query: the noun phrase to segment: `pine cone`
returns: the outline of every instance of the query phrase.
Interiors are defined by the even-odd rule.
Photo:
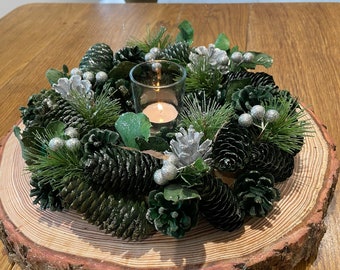
[[[232,231],[240,227],[243,223],[244,216],[240,209],[240,207],[236,197],[230,188],[220,180],[215,178],[211,175],[207,175],[202,178],[202,185],[196,187],[201,197],[199,204],[199,209],[203,216],[216,228],[223,230]]]
[[[162,51],[160,55],[160,58],[170,60],[174,60],[184,65],[185,65],[190,62],[189,57],[191,50],[190,45],[186,42],[177,42],[177,43],[170,45],[163,50]]]
[[[89,48],[81,60],[79,66],[80,69],[83,73],[88,71],[93,73],[94,74],[95,74],[100,71],[103,71],[107,73],[112,69],[113,65],[113,52],[109,46],[103,43],[98,43],[93,45],[93,46]]]
[[[154,190],[149,193],[149,203],[150,207],[147,212],[146,216],[150,223],[154,224],[155,228],[159,231],[166,235],[172,236],[176,238],[182,238],[186,232],[196,225],[198,218],[198,206],[197,199],[181,200],[176,202],[172,201],[165,200],[163,191]]]
[[[139,63],[140,62],[144,62],[145,54],[138,46],[134,46],[136,47],[125,47],[116,52],[114,56],[114,65],[118,64],[120,62],[127,61]]]
[[[22,118],[25,125],[25,134],[29,133],[29,129],[32,127],[46,127],[50,123],[56,121],[60,121],[66,124],[66,127],[72,127],[76,128],[84,133],[89,128],[89,124],[87,122],[80,114],[75,111],[68,101],[62,98],[61,95],[52,90],[48,91],[44,90],[39,94],[33,95],[29,100],[26,108],[22,106],[21,110]]]
[[[82,179],[74,179],[66,183],[64,188],[61,190],[60,195],[63,199],[65,207],[73,209],[84,215],[84,218],[90,223],[94,224],[107,233],[110,233],[114,236],[124,239],[139,241],[151,235],[154,231],[153,226],[149,224],[145,217],[147,209],[147,207],[143,197],[136,196],[133,198],[125,197],[112,193],[112,190],[106,188],[100,185],[91,185]]]
[[[52,188],[49,182],[46,182],[44,178],[38,177],[34,174],[32,174],[30,184],[32,187],[30,191],[30,197],[35,197],[33,204],[39,204],[41,209],[46,210],[46,209],[50,209],[52,211],[58,210],[62,210],[62,201],[59,194],[58,195],[59,191]]]
[[[273,143],[266,143],[262,142],[254,146],[251,152],[251,159],[247,165],[247,169],[252,170],[257,170],[263,173],[270,173],[274,176],[275,182],[283,181],[292,175],[294,167],[294,156],[282,150]]]
[[[278,88],[275,84],[274,80],[272,76],[264,72],[251,72],[244,70],[240,70],[242,71],[234,72],[229,72],[223,75],[223,84],[226,84],[232,81],[237,80],[248,78],[250,79],[251,83],[252,86],[256,87],[261,85],[263,86],[270,85],[275,87],[273,88]]]
[[[255,171],[250,171],[239,176],[236,180],[234,184],[234,193],[237,197],[242,209],[246,215],[261,217],[265,217],[273,208],[274,201],[278,201],[280,199],[280,195],[279,190],[274,187],[274,177],[270,173],[266,174],[261,174],[260,172],[253,170]]]
[[[161,161],[145,153],[135,150],[130,150],[116,146],[111,142],[104,141],[102,136],[101,131],[94,129],[82,139],[85,153],[82,159],[84,166],[84,173],[90,181],[110,188],[116,192],[128,194],[146,194],[157,187],[156,183],[153,180],[153,175],[155,171],[161,167]]]
[[[235,123],[231,122],[222,127],[216,136],[213,146],[212,152],[213,166],[219,170],[222,171],[234,172],[243,169],[247,164],[250,158],[252,143],[252,137],[249,129],[242,127]]]

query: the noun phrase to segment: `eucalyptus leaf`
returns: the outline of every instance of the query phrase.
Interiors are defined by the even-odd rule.
[[[142,137],[146,139],[144,140],[148,140],[150,135],[150,130],[151,124],[147,116],[142,113],[137,114],[132,112],[128,112],[121,115],[118,119],[115,124],[116,129],[120,135],[125,145],[125,146],[134,148],[139,149],[135,138]]]
[[[166,186],[164,189],[164,197],[166,200],[176,202],[185,200],[196,199],[200,199],[200,197],[199,193],[195,190],[187,188],[177,184],[173,184]]]
[[[215,47],[219,49],[224,50],[226,51],[230,49],[230,41],[228,37],[223,33],[222,33],[220,34],[219,34],[215,43]]]
[[[226,100],[227,102],[231,102],[232,97],[233,93],[234,93],[238,90],[243,88],[246,86],[251,84],[251,79],[249,78],[244,78],[242,79],[236,79],[229,82],[227,86],[227,91]]]
[[[189,21],[185,20],[181,22],[178,27],[180,31],[177,36],[176,38],[176,42],[187,42],[188,44],[192,44],[193,42],[194,31]]]
[[[63,72],[56,69],[51,68],[46,71],[45,75],[51,86],[54,84],[57,84],[59,79],[61,78],[68,77],[66,76],[68,75]]]

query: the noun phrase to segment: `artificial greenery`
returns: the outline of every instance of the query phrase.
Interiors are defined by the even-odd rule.
[[[140,241],[157,231],[176,238],[182,238],[203,217],[217,229],[232,231],[242,226],[246,216],[265,217],[272,211],[280,195],[275,183],[288,179],[292,175],[296,156],[302,148],[305,137],[312,134],[310,123],[305,118],[305,112],[291,94],[276,85],[272,76],[266,73],[247,71],[259,65],[269,68],[274,60],[265,53],[239,50],[238,46],[231,47],[230,39],[223,33],[217,36],[215,43],[208,46],[194,46],[194,31],[189,21],[183,21],[179,26],[179,34],[174,39],[163,26],[157,31],[148,28],[145,39],[131,39],[126,46],[114,53],[108,44],[97,43],[86,51],[78,67],[70,70],[64,65],[61,70],[49,69],[45,74],[52,87],[31,96],[26,107],[20,109],[25,129],[15,127],[14,131],[21,144],[28,171],[32,174],[30,196],[34,197],[33,202],[43,209],[60,210],[67,208],[76,210],[87,220],[105,232],[122,239]],[[146,115],[134,112],[134,103],[129,76],[130,69],[145,60],[152,61],[158,59],[164,59],[185,65],[187,72],[182,108],[176,127],[162,127],[156,135],[151,132],[152,125]],[[234,177],[234,183],[227,184],[215,177],[215,170],[223,171]]]

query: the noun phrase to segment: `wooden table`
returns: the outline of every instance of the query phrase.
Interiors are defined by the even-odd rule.
[[[141,37],[145,35],[147,25],[154,27],[165,25],[171,33],[177,33],[177,25],[184,19],[190,20],[195,30],[194,45],[206,45],[214,42],[218,34],[222,32],[226,33],[233,44],[244,50],[254,50],[266,52],[274,57],[274,65],[268,72],[273,75],[278,85],[283,89],[288,89],[302,101],[311,107],[327,127],[336,145],[340,145],[340,107],[339,103],[340,83],[340,49],[339,45],[340,35],[340,5],[335,3],[291,4],[227,4],[212,5],[160,4],[133,4],[111,5],[89,4],[36,4],[26,5],[15,10],[0,20],[0,137],[5,136],[19,119],[18,107],[26,105],[27,98],[32,94],[49,85],[44,78],[45,71],[51,67],[60,68],[65,63],[71,68],[78,65],[80,59],[88,47],[97,42],[106,42],[115,50],[123,47],[130,37]],[[340,189],[339,184],[325,219],[327,231],[320,245],[318,256],[309,262],[301,262],[296,269],[338,269],[340,262],[340,234],[338,230],[340,219]],[[10,262],[2,246],[0,261],[1,269],[20,269],[17,265]]]

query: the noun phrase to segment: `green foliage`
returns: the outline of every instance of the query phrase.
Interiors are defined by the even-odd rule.
[[[165,186],[164,191],[164,199],[169,200],[167,201],[172,201],[176,203],[180,201],[194,199],[200,199],[200,196],[196,190],[190,189],[181,185],[177,184],[173,184]]]
[[[201,56],[195,65],[192,62],[192,68],[187,71],[188,76],[186,80],[186,92],[204,91],[208,97],[214,97],[216,94],[216,92],[219,88],[222,79],[222,75],[219,70],[210,65],[205,56]]]
[[[209,165],[201,158],[198,158],[194,163],[181,169],[180,172],[180,176],[181,178],[184,182],[186,186],[191,187],[197,186],[202,184],[202,180],[201,178],[208,173],[211,169]]]
[[[110,95],[104,92],[99,95],[94,99],[90,98],[85,95],[83,95],[76,91],[71,91],[70,94],[71,95],[70,102],[71,106],[93,127],[98,127],[113,126],[119,116],[120,110],[120,103],[116,100],[111,100]]]
[[[221,105],[217,103],[215,99],[206,99],[204,94],[203,98],[201,102],[195,94],[194,94],[192,98],[188,97],[183,98],[184,106],[181,112],[181,123],[187,128],[191,125],[193,125],[194,129],[199,132],[203,132],[204,134],[203,140],[208,139],[213,139],[218,130],[222,127],[224,123],[229,122],[233,114],[233,110],[232,107],[226,104]]]
[[[222,33],[220,34],[219,34],[216,41],[215,42],[215,47],[225,51],[229,50],[230,46],[230,41],[227,36],[223,33]]]
[[[194,31],[192,27],[192,26],[189,21],[185,20],[181,22],[178,27],[180,31],[177,36],[176,38],[176,42],[187,42],[190,46],[193,42]]]
[[[164,234],[177,238],[182,238],[185,234],[188,231],[197,224],[198,218],[198,195],[194,191],[190,193],[187,189],[184,193],[179,192],[175,195],[175,201],[165,199],[165,193],[169,193],[170,191],[154,190],[149,193],[149,208],[147,212],[146,217],[150,223],[154,225],[156,229]],[[178,196],[179,193],[181,194],[180,197],[184,199],[179,199]],[[167,197],[172,197],[172,194],[168,194]],[[184,191],[179,188],[177,191]]]
[[[163,152],[167,150],[169,150],[169,145],[167,141],[161,137],[151,136],[153,137],[149,137],[148,141],[143,137],[137,137],[135,140],[138,146],[138,149],[142,151],[149,150],[154,150],[159,152]]]
[[[125,146],[134,148],[138,149],[138,145],[136,142],[136,138],[141,137],[145,138],[147,141],[150,135],[150,130],[151,124],[147,116],[142,113],[134,114],[136,113],[128,112],[121,115],[114,126],[120,135],[125,145]]]
[[[68,76],[68,69],[66,65],[64,65],[62,71],[55,69],[52,68],[47,70],[45,74],[45,75],[49,82],[52,87],[53,84],[57,84],[59,79],[65,77],[67,78]]]
[[[151,48],[157,47],[163,49],[168,46],[171,42],[171,38],[169,34],[166,34],[167,29],[164,27],[162,25],[158,31],[151,31],[149,27],[147,30],[147,35],[145,39],[143,40],[137,39],[133,39],[127,42],[127,46],[134,47],[134,46],[138,46],[141,50],[145,52],[149,52]]]
[[[300,150],[302,145],[302,141],[305,136],[311,136],[313,132],[311,122],[303,119],[307,113],[302,109],[300,108],[295,99],[290,99],[280,98],[274,98],[268,102],[264,105],[266,109],[276,109],[279,113],[279,117],[275,122],[268,123],[266,127],[260,135],[259,138],[262,141],[271,142],[277,145],[282,150],[292,154]]]

